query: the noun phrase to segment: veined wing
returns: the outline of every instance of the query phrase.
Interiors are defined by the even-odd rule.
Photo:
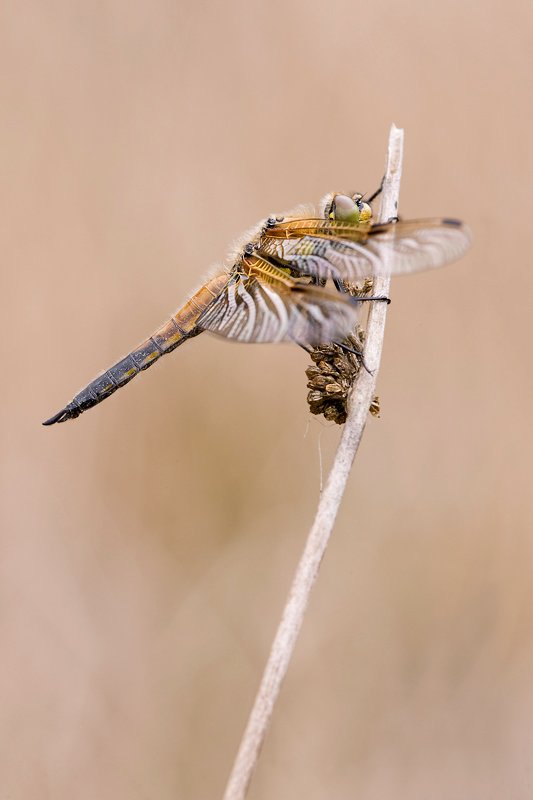
[[[341,220],[321,219],[289,219],[269,227],[261,237],[261,248],[266,252],[283,259],[303,275],[309,275],[321,278],[339,278],[353,282],[369,276],[386,274],[399,275],[439,267],[458,259],[469,249],[471,242],[471,233],[464,224],[456,220],[440,218],[397,222],[380,225],[359,225]]]
[[[247,274],[235,272],[222,292],[198,320],[197,327],[240,342],[257,343],[292,341],[314,345],[345,337],[354,327],[358,319],[358,305],[352,298],[331,292],[321,287],[301,283],[293,279],[276,265],[276,260],[257,252],[243,259],[243,266]]]

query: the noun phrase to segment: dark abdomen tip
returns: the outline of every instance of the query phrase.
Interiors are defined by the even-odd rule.
[[[63,422],[70,418],[70,413],[67,407],[59,412],[51,418],[41,424],[45,426],[49,426],[59,422]]]

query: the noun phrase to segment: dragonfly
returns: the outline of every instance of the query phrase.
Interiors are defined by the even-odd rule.
[[[164,356],[195,336],[207,331],[234,341],[250,343],[294,342],[309,350],[320,345],[334,342],[342,346],[342,341],[356,326],[363,300],[388,300],[387,298],[353,297],[346,287],[373,276],[407,274],[446,265],[465,254],[471,243],[471,233],[465,224],[455,219],[439,218],[405,221],[395,218],[382,225],[373,221],[371,204],[379,190],[366,202],[361,194],[331,193],[324,198],[318,212],[311,206],[301,206],[285,215],[268,217],[243,236],[236,245],[226,267],[218,269],[168,322],[143,343],[90,383],[59,412],[42,424],[47,426],[73,419],[101,402]]]

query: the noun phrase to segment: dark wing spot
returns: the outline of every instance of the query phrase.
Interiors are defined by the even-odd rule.
[[[461,227],[463,223],[461,221],[452,219],[442,219],[442,224],[457,227]]]

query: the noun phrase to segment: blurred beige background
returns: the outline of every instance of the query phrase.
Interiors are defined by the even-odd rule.
[[[1,610],[0,625],[0,795],[18,800],[159,800],[221,796],[320,491],[320,450],[326,475],[340,431],[308,415],[304,352],[290,347],[232,345],[207,335],[197,338],[77,421],[48,429],[40,425],[80,389],[160,325],[239,234],[263,217],[336,190],[374,191],[382,178],[389,127],[393,121],[406,133],[400,212],[405,218],[448,214],[468,221],[476,242],[468,257],[444,270],[394,280],[379,385],[381,419],[370,419],[249,798],[353,800],[521,800],[533,794],[533,638],[531,272],[533,69],[533,6],[525,2],[302,2],[181,3],[170,0],[107,0],[101,3],[29,0],[0,8],[0,215],[3,309]]]

